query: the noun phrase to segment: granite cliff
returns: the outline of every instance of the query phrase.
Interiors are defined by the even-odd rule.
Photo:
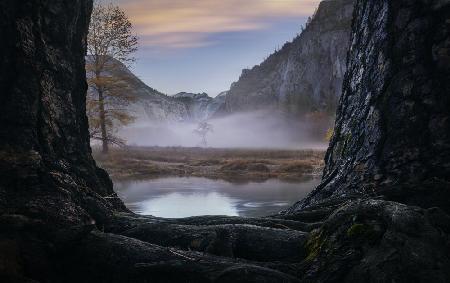
[[[214,116],[218,109],[223,105],[225,101],[225,97],[227,92],[223,92],[215,97],[211,97],[206,93],[193,93],[181,92],[173,96],[176,100],[184,104],[188,111],[188,116],[187,121],[203,121],[208,119]]]
[[[166,219],[136,215],[128,211],[114,193],[107,174],[96,167],[90,152],[85,105],[86,84],[84,67],[85,41],[92,1],[83,0],[15,1],[0,1],[0,35],[5,41],[0,47],[0,262],[0,282],[346,282],[448,282],[450,278],[450,218],[448,214],[449,107],[447,95],[449,91],[450,5],[449,1],[401,0],[356,0],[347,70],[336,123],[336,131],[329,150],[323,184],[309,197],[286,212],[271,217],[255,218],[208,216],[179,219]]]
[[[200,94],[195,94],[183,92],[172,96],[167,95],[147,85],[141,80],[126,66],[120,62],[111,58],[106,66],[105,76],[110,76],[121,82],[124,86],[124,90],[134,98],[128,107],[129,113],[137,118],[136,123],[161,123],[197,121],[206,119],[213,115],[217,108],[224,102],[219,96],[217,99],[209,97],[206,93]],[[89,60],[89,56],[85,59]]]
[[[225,107],[220,110],[227,113],[268,109],[280,110],[295,115],[316,111],[326,111],[334,115],[338,99],[341,93],[341,88],[346,68],[346,58],[349,42],[350,30],[354,0],[334,0],[330,1],[322,1],[317,10],[302,32],[291,42],[287,43],[278,51],[268,57],[265,61],[249,70],[243,70],[242,74],[238,81],[232,84],[226,99]]]

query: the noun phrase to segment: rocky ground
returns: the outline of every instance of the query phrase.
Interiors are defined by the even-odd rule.
[[[232,181],[259,181],[274,178],[278,178],[288,181],[296,181],[308,178],[321,176],[324,164],[323,162],[324,152],[317,150],[277,150],[237,149],[192,148],[172,147],[168,148],[162,147],[131,147],[120,149],[113,149],[109,154],[104,155],[98,150],[94,150],[94,157],[100,167],[106,170],[113,180],[136,179],[148,179],[171,176],[202,177]]]

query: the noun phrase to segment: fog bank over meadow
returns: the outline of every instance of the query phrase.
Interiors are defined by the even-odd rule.
[[[287,118],[280,114],[276,114],[272,112],[258,111],[260,112],[243,113],[235,114],[224,117],[212,119],[207,121],[212,127],[212,131],[207,134],[207,146],[218,148],[263,148],[286,149],[325,149],[328,145],[324,138],[324,126]],[[201,137],[194,132],[198,126],[198,122],[161,122],[145,121],[140,119],[135,123],[119,131],[119,135],[126,140],[128,145],[137,146],[171,146],[192,147],[201,146]]]

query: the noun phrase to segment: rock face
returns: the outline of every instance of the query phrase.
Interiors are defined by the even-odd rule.
[[[209,105],[208,105],[207,109],[208,117],[212,118],[215,117],[220,116],[220,110],[225,106],[226,98],[228,94],[228,91],[226,91],[219,93],[216,97],[215,96]]]
[[[348,62],[348,71],[344,82],[343,93],[338,110],[335,131],[327,154],[323,182],[317,190],[298,207],[303,207],[331,197],[340,197],[354,195],[383,195],[389,198],[426,207],[438,206],[448,211],[450,207],[450,95],[450,30],[449,17],[450,13],[448,1],[406,1],[359,1],[356,10]]]
[[[450,218],[448,211],[448,116],[449,34],[450,3],[446,1],[404,0],[358,0],[355,8],[349,64],[338,114],[336,132],[329,151],[323,184],[307,199],[283,214],[262,218],[207,216],[178,219],[165,219],[136,215],[126,210],[113,192],[108,176],[96,167],[90,153],[85,106],[86,87],[84,65],[86,31],[92,2],[84,0],[0,1],[0,35],[5,41],[0,47],[0,211],[0,282],[339,282],[450,282]],[[410,123],[417,131],[411,132]]]
[[[214,98],[210,97],[207,93],[190,93],[182,92],[172,96],[178,101],[182,102],[186,107],[188,111],[188,118],[185,120],[196,121],[202,121],[206,120],[214,115],[217,110],[224,102],[226,92],[221,92],[218,96]]]
[[[166,122],[181,121],[189,119],[189,113],[186,105],[181,101],[170,96],[164,94],[148,86],[143,82],[123,64],[115,59],[111,58],[108,65],[106,67],[109,72],[105,76],[110,76],[120,81],[125,86],[124,90],[128,91],[135,99],[128,108],[129,112],[138,119],[138,122],[146,122],[150,121],[157,122]],[[88,56],[86,60],[90,60]]]
[[[135,124],[156,123],[184,122],[201,121],[210,118],[224,102],[224,95],[220,95],[216,98],[212,98],[205,93],[198,94],[182,92],[172,96],[164,94],[148,86],[134,74],[122,63],[114,59],[110,59],[107,76],[111,76],[122,82],[126,86],[126,90],[136,98],[128,107],[129,112],[138,119]]]
[[[235,112],[268,109],[275,109],[294,114],[299,114],[319,110],[334,113],[341,90],[342,83],[346,67],[346,61],[354,0],[335,0],[321,2],[317,11],[301,34],[291,42],[284,45],[281,49],[270,56],[261,64],[250,70],[244,70],[239,80],[232,85],[226,99],[225,112]]]

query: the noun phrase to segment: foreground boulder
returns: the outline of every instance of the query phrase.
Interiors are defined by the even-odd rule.
[[[91,156],[85,110],[85,80],[84,61],[86,32],[92,3],[87,0],[11,1],[0,2],[0,35],[4,40],[0,50],[0,282],[376,282],[449,282],[450,218],[448,214],[449,98],[449,26],[450,5],[447,1],[359,0],[355,7],[349,63],[334,136],[328,155],[323,184],[306,199],[282,214],[264,218],[209,216],[180,219],[166,219],[135,215],[127,210],[112,189],[112,183],[104,171],[97,168]]]

